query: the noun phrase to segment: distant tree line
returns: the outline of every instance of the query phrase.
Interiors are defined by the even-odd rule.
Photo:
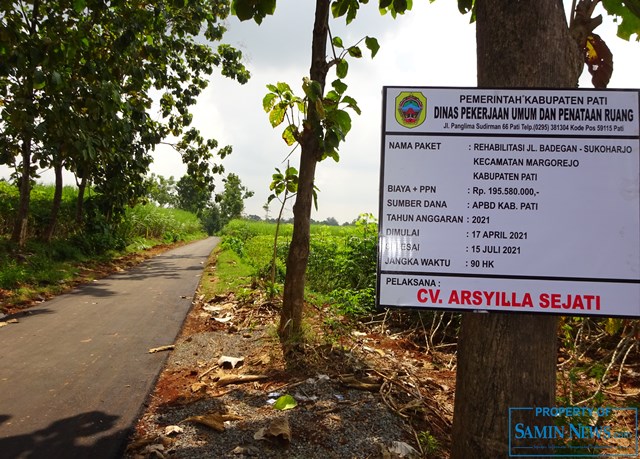
[[[213,194],[214,187],[203,187],[189,175],[185,175],[176,182],[173,176],[167,178],[153,174],[147,179],[146,184],[149,199],[161,207],[171,207],[189,211],[197,215],[201,220],[207,233],[211,235],[217,233],[232,219],[241,217],[244,210],[244,200],[250,198],[254,193],[246,188],[236,174],[230,173],[223,180],[224,188],[221,193]]]

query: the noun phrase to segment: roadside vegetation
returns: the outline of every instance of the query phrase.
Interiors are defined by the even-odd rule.
[[[141,204],[126,209],[120,218],[107,221],[100,213],[91,211],[95,196],[90,194],[85,201],[85,209],[80,224],[76,217],[77,187],[64,187],[59,214],[53,238],[49,241],[45,240],[44,233],[49,224],[54,187],[37,185],[33,188],[28,236],[24,247],[20,248],[9,236],[14,223],[13,216],[19,197],[18,189],[7,182],[0,181],[0,309],[6,309],[12,306],[28,305],[33,300],[39,300],[66,290],[79,282],[85,282],[117,268],[118,261],[127,265],[140,258],[143,251],[156,247],[206,237],[201,220],[193,213],[179,209],[163,208],[151,203]]]
[[[222,191],[214,195],[211,188],[203,189],[187,175],[177,181],[152,174],[144,180],[143,195],[117,212],[104,212],[110,197],[89,186],[81,197],[77,186],[65,186],[57,193],[54,185],[33,185],[26,234],[22,245],[12,239],[20,197],[18,185],[0,179],[0,312],[15,306],[24,306],[64,291],[74,285],[108,273],[122,265],[129,265],[155,253],[170,244],[186,242],[216,233],[230,220],[240,216],[244,210],[244,200],[252,195],[237,175],[230,173],[222,181]]]
[[[422,353],[422,364],[436,368],[430,375],[443,387],[453,390],[451,377],[456,368],[457,340],[461,319],[460,314],[440,311],[375,311],[375,297],[377,224],[371,215],[363,215],[352,224],[343,226],[312,225],[305,297],[307,306],[303,322],[304,335],[308,346],[332,346],[344,349],[354,346],[354,335],[391,337],[397,348],[384,348],[385,353],[396,352],[398,356],[408,349]],[[557,338],[559,356],[557,364],[557,406],[640,408],[640,321],[620,318],[593,318],[561,317]],[[207,302],[216,297],[227,298],[232,293],[235,300],[260,310],[264,302],[280,308],[286,256],[292,232],[292,224],[280,224],[274,257],[275,223],[241,220],[232,220],[222,231],[223,240],[218,251],[215,266],[204,278],[202,294]],[[415,434],[420,440],[423,452],[432,451],[427,457],[445,457],[442,447],[450,443],[450,435],[443,420],[451,421],[453,415],[444,408],[434,425],[414,421]],[[602,441],[591,438],[572,438],[567,442],[559,441],[558,446],[576,454],[593,454],[601,450]],[[616,410],[598,420],[598,425],[614,425],[619,432],[633,430],[633,410]],[[608,446],[630,447],[633,438],[603,439]],[[570,423],[576,424],[576,419],[561,418],[556,421],[568,431]],[[585,426],[594,420],[584,419]]]

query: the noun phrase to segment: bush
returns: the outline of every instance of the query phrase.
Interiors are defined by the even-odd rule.
[[[336,303],[336,308],[341,314],[357,316],[369,314],[375,310],[375,298],[376,300],[375,288],[368,287],[359,290],[349,289],[337,289],[330,293],[331,297]]]
[[[244,258],[246,254],[244,241],[236,237],[232,236],[227,236],[222,240],[221,244],[221,248],[230,250],[237,254],[239,257]]]

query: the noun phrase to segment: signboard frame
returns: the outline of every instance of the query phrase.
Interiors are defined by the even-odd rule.
[[[456,87],[422,87],[384,86],[383,91],[377,281],[376,304],[380,307],[495,312],[526,312],[609,317],[640,317],[640,90],[548,89],[487,89]],[[573,215],[559,230],[564,242],[575,243],[576,266],[560,258],[552,273],[538,259],[564,253],[549,244],[549,230],[526,229],[537,216],[563,220],[565,213]],[[448,254],[456,244],[470,251],[498,251],[496,267],[469,266],[470,262],[490,263],[487,258]],[[610,256],[583,255],[579,244],[602,242],[602,235],[610,235],[604,248],[613,252]],[[606,214],[601,217],[601,229],[587,229],[583,220],[593,205]],[[497,224],[473,226],[468,218],[482,215],[494,217]],[[501,241],[512,233],[524,233],[529,241],[506,245]],[[582,177],[592,178],[602,176],[598,186],[577,183]],[[563,212],[561,201],[565,195],[578,210]],[[618,189],[603,189],[602,184],[624,182]],[[628,231],[622,240],[611,236],[614,230]],[[522,251],[509,258],[499,251],[506,249]],[[439,224],[432,219],[446,217],[460,220]],[[437,171],[423,174],[422,160]],[[537,176],[531,183],[520,180],[524,173]],[[573,195],[574,184],[585,195]],[[460,165],[462,180],[452,170]],[[574,234],[568,232],[574,227],[585,228]],[[524,229],[512,224],[523,220]],[[605,204],[617,199],[610,210]],[[595,258],[597,269],[588,265]],[[509,204],[513,209],[495,209]],[[447,181],[455,182],[447,191]],[[415,179],[421,173],[427,180]]]

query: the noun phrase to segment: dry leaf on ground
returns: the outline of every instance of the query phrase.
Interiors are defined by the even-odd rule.
[[[342,384],[346,387],[356,389],[376,392],[380,390],[382,383],[375,379],[369,378],[359,379],[352,375],[347,375],[345,376],[340,376],[339,378]]]
[[[176,425],[170,425],[165,428],[165,436],[169,436],[173,434],[179,434],[183,432],[185,430],[181,427]]]
[[[191,390],[193,393],[204,392],[205,392],[208,387],[208,385],[204,383],[200,382],[198,382],[191,385]]]
[[[208,413],[210,414],[202,415],[192,416],[183,420],[182,422],[192,422],[204,425],[213,429],[219,432],[223,432],[225,430],[224,423],[225,421],[236,420],[241,420],[242,418],[238,416],[234,415],[217,413]]]
[[[383,451],[382,454],[384,459],[399,459],[403,458],[412,459],[419,459],[421,456],[419,452],[414,448],[406,443],[398,441],[393,441],[389,447],[383,447]]]
[[[291,432],[288,420],[287,418],[279,418],[272,421],[268,426],[269,427],[259,429],[254,435],[254,439],[259,440],[273,439],[288,444],[291,440]]]

